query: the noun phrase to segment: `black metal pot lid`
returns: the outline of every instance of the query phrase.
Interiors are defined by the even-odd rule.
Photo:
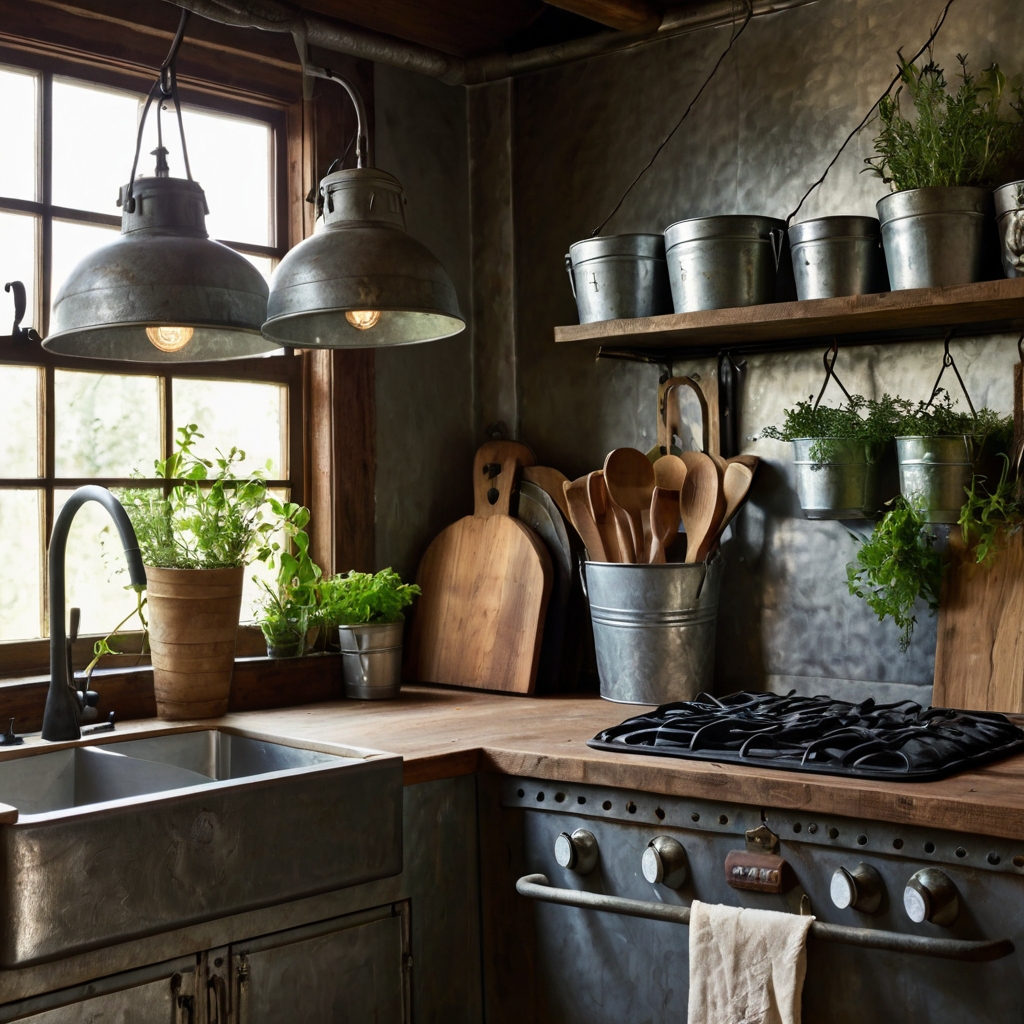
[[[804,772],[880,780],[931,781],[1024,750],[1024,732],[1002,714],[924,707],[910,700],[882,705],[870,699],[856,704],[823,696],[797,696],[794,691],[787,695],[742,692],[718,698],[702,692],[692,701],[666,704],[601,732],[587,744],[596,749],[721,762]]]

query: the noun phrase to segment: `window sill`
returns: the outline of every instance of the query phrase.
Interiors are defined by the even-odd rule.
[[[269,709],[333,700],[342,697],[341,656],[335,652],[287,659],[273,659],[263,656],[236,658],[228,712]],[[97,669],[92,676],[92,686],[100,695],[98,709],[101,721],[113,710],[118,721],[156,717],[152,670],[148,664],[133,667]],[[42,728],[42,716],[49,684],[48,674],[0,681],[0,717],[4,726],[13,716],[17,733],[35,732]]]

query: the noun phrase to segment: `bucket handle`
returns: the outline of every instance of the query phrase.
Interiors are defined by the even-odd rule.
[[[944,352],[941,366],[926,407],[930,407],[934,402],[940,391],[940,384],[946,369],[951,367],[959,383],[973,418],[977,420],[977,413],[963,379],[950,351],[950,342],[956,330],[950,330],[944,340]]]
[[[566,270],[569,278],[574,300],[577,299],[572,262],[570,254],[566,253],[564,258]]]

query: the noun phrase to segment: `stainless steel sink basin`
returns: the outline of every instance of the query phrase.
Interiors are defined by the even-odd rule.
[[[203,729],[62,748],[23,751],[0,761],[0,801],[18,808],[18,821],[0,827],[0,892],[6,912],[0,927],[0,967],[7,968],[50,959],[206,920],[397,874],[402,869],[402,758],[365,751],[326,753],[226,730]]]

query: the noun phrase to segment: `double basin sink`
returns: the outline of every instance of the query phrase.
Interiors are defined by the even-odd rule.
[[[0,891],[5,916],[0,921],[0,968],[18,967],[397,874],[402,870],[402,758],[365,751],[327,753],[227,730],[201,729],[133,739],[20,752],[0,763],[0,823]]]

